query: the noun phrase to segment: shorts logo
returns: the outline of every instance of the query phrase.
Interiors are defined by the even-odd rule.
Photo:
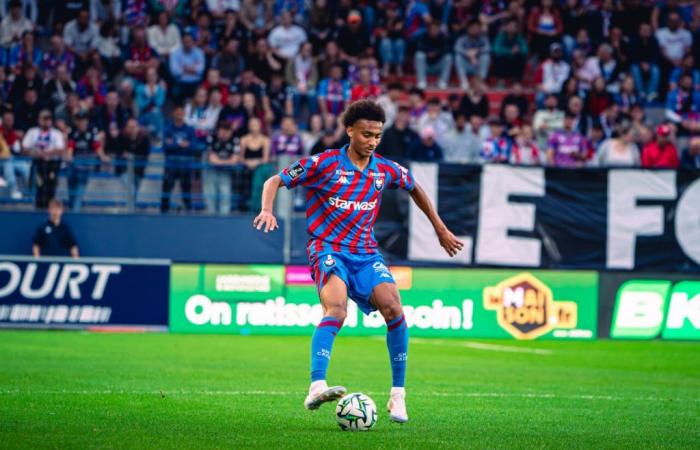
[[[330,254],[328,254],[326,260],[325,258],[324,265],[327,267],[332,267],[335,265],[335,261]]]
[[[384,178],[378,177],[377,176],[374,180],[374,186],[377,191],[381,191],[383,189],[384,185]]]
[[[302,166],[300,162],[297,162],[287,169],[287,173],[289,177],[293,180],[301,176],[305,171],[304,167]]]
[[[568,301],[554,301],[551,289],[530,273],[523,273],[504,280],[497,285],[486,287],[483,292],[483,302],[485,309],[495,310],[498,323],[502,328],[517,339],[533,339],[543,335],[555,328],[575,328],[577,323],[577,303]]]
[[[372,267],[374,268],[375,272],[389,272],[389,270],[386,265],[381,262],[375,262]]]

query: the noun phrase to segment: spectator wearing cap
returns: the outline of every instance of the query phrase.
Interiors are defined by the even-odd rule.
[[[49,219],[43,224],[36,229],[32,242],[32,252],[34,257],[47,256],[71,256],[74,258],[79,258],[79,249],[78,244],[70,228],[62,219],[64,210],[63,204],[60,200],[52,199],[48,204]]]
[[[643,149],[641,159],[642,168],[662,168],[673,169],[678,168],[680,163],[677,149],[673,143],[671,137],[671,127],[667,124],[662,124],[656,127],[656,139],[648,143]]]
[[[0,22],[0,46],[10,49],[13,45],[21,42],[22,36],[25,32],[34,30],[34,24],[22,13],[22,4],[20,0],[10,0],[8,5],[9,13]]]
[[[518,32],[517,20],[509,20],[498,34],[494,42],[493,51],[495,61],[494,66],[494,75],[499,79],[504,79],[509,80],[521,78],[524,71],[526,60],[528,53],[528,45],[523,35]]]
[[[31,128],[27,131],[22,140],[22,151],[33,159],[33,170],[36,176],[37,191],[34,205],[39,208],[46,208],[55,195],[58,178],[58,173],[66,148],[64,136],[60,131],[52,126],[52,116],[50,110],[42,110],[39,114],[39,125]]]
[[[312,46],[310,42],[305,42],[301,47],[300,52],[286,63],[285,80],[290,89],[294,108],[294,113],[295,117],[302,117],[302,107],[305,102],[308,106],[310,116],[316,112],[318,105],[316,97],[319,78],[317,61],[312,52]]]
[[[228,214],[231,210],[231,191],[233,180],[233,169],[238,161],[237,144],[233,139],[231,127],[227,122],[219,122],[214,133],[207,137],[205,156],[209,165],[204,174],[204,190],[207,212],[211,213]]]
[[[75,65],[75,60],[73,55],[65,45],[62,36],[59,34],[53,34],[50,39],[50,46],[48,51],[44,53],[41,64],[41,69],[44,73],[45,76],[49,78],[55,75],[56,68],[60,65],[65,65],[69,75],[73,72]]]
[[[585,167],[591,156],[591,148],[585,136],[578,131],[575,127],[576,123],[576,117],[572,112],[567,112],[564,118],[564,122],[563,129],[552,132],[547,143],[547,162],[550,166],[570,168]]]
[[[459,111],[455,113],[453,121],[454,125],[443,135],[438,134],[437,141],[443,150],[444,156],[444,162],[451,163],[459,163],[463,164],[477,162],[481,145],[481,140],[471,129],[468,125],[467,117]]]
[[[639,28],[638,35],[633,37],[630,44],[629,61],[630,59],[630,71],[635,80],[635,84],[639,94],[645,102],[653,102],[658,96],[660,73],[658,62],[661,56],[658,42],[649,23],[640,23]]]
[[[442,109],[442,104],[440,99],[436,97],[433,97],[428,100],[427,109],[417,120],[417,129],[421,130],[427,127],[431,127],[435,132],[436,136],[440,137],[445,135],[454,127],[454,123],[452,115]]]
[[[693,88],[693,82],[691,74],[686,74],[681,77],[677,88],[668,93],[666,105],[666,118],[670,121],[678,126],[680,134],[684,135],[700,132],[700,91]]]
[[[63,39],[67,47],[76,57],[76,69],[80,74],[84,71],[93,56],[96,55],[96,50],[99,40],[99,31],[96,25],[90,22],[89,9],[82,8],[77,17],[66,24],[63,31]]]
[[[482,141],[482,145],[479,154],[479,161],[482,163],[508,163],[510,159],[513,143],[511,139],[505,132],[504,124],[497,118],[489,119],[490,136]]]
[[[156,68],[151,67],[146,71],[145,82],[138,84],[136,88],[136,103],[138,111],[138,117],[139,123],[147,129],[149,133],[159,141],[162,140],[162,135],[164,123],[163,116],[163,107],[165,103],[167,87],[163,81],[159,79],[158,72]]]
[[[528,17],[527,24],[533,51],[538,54],[540,59],[544,59],[549,52],[549,48],[552,43],[559,40],[563,30],[563,26],[559,12],[555,6],[553,0],[541,0],[539,7],[533,8]]]
[[[700,137],[697,136],[690,139],[688,147],[683,152],[681,156],[681,160],[680,165],[682,168],[695,170],[700,169]]]
[[[292,59],[298,54],[301,47],[308,39],[307,35],[304,29],[294,23],[292,13],[288,11],[283,11],[280,20],[280,24],[272,29],[268,37],[268,41],[271,48],[275,55],[285,61]]]
[[[173,97],[179,100],[192,96],[197,87],[201,82],[203,77],[205,66],[205,56],[203,50],[194,45],[194,39],[191,33],[186,33],[183,37],[183,46],[171,53],[169,59],[169,68],[174,81],[173,92]]]
[[[405,61],[405,57],[406,43],[404,37],[404,23],[399,6],[397,2],[389,2],[386,7],[380,10],[382,14],[379,17],[376,31],[380,40],[379,43],[379,51],[382,64],[382,76],[387,77],[390,72],[391,66],[395,66],[397,76],[403,76],[403,65]]]
[[[341,59],[350,63],[356,63],[358,58],[364,53],[366,49],[370,47],[369,36],[367,30],[363,27],[361,13],[356,10],[351,10],[347,17],[346,24],[341,27],[336,40],[341,52]]]
[[[69,164],[68,177],[68,193],[70,209],[77,212],[81,210],[86,188],[90,174],[98,168],[101,160],[106,163],[107,159],[103,150],[103,134],[96,128],[89,125],[89,113],[85,110],[81,110],[76,117],[76,127],[69,133],[65,160]]]
[[[535,76],[535,81],[537,84],[537,94],[536,99],[538,106],[542,105],[545,97],[550,94],[556,94],[560,93],[565,82],[569,78],[571,71],[569,64],[563,59],[563,49],[560,43],[551,43],[549,50],[549,58],[542,62],[538,67]]]
[[[319,109],[323,115],[330,114],[337,116],[342,112],[350,101],[351,97],[351,88],[349,82],[343,78],[343,69],[340,64],[336,64],[331,68],[329,77],[321,80],[319,84],[318,95]]]
[[[420,130],[420,139],[408,149],[408,159],[420,162],[440,162],[443,158],[443,151],[439,144],[436,141],[436,132],[432,127],[428,126]]]
[[[164,150],[166,158],[162,186],[161,204],[160,206],[161,212],[167,212],[170,206],[172,191],[175,184],[179,182],[182,193],[182,200],[185,210],[189,211],[192,206],[192,180],[198,170],[192,166],[199,162],[203,148],[196,136],[193,128],[185,123],[185,111],[181,105],[176,105],[172,113],[172,120],[166,124],[164,132]]]
[[[182,38],[178,27],[171,22],[169,14],[165,11],[158,14],[157,18],[157,22],[150,26],[147,30],[147,35],[148,45],[162,58],[169,58],[170,54],[179,49],[182,45]]]
[[[414,57],[414,61],[417,80],[417,87],[424,90],[427,86],[427,74],[439,74],[438,89],[447,89],[452,68],[453,58],[449,48],[449,39],[441,30],[439,23],[434,22],[429,25],[427,34],[421,37],[417,43],[417,50]]]
[[[488,75],[491,57],[490,56],[491,47],[488,38],[482,31],[482,26],[478,20],[471,20],[466,30],[466,33],[459,37],[454,44],[455,60],[455,66],[460,82],[461,89],[465,90],[468,89],[469,84],[467,76],[475,74],[482,79],[486,79]]]
[[[404,106],[400,106],[397,111],[395,119],[392,125],[388,127],[382,136],[381,142],[377,151],[383,156],[393,159],[399,159],[407,157],[408,150],[416,146],[420,138],[416,132],[409,127],[410,117],[410,112],[408,107]]]

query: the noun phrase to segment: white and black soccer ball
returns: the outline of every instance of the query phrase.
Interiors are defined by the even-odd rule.
[[[377,418],[377,410],[374,401],[368,396],[362,393],[351,393],[340,399],[336,408],[336,419],[339,425],[343,430],[356,431],[368,431],[376,424]]]

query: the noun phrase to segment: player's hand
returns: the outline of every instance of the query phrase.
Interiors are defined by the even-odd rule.
[[[438,238],[441,246],[443,247],[450,257],[454,257],[457,253],[463,249],[464,244],[455,237],[453,233],[446,228],[437,231]]]
[[[276,219],[272,212],[263,210],[253,221],[253,226],[258,230],[262,230],[266,233],[269,231],[273,231],[278,228],[278,224]]]

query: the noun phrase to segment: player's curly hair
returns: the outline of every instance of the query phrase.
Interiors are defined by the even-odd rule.
[[[342,118],[342,122],[345,127],[353,126],[358,121],[363,119],[371,121],[377,121],[382,123],[386,123],[386,118],[385,113],[382,107],[374,101],[365,99],[366,100],[359,100],[349,105],[345,111]]]

